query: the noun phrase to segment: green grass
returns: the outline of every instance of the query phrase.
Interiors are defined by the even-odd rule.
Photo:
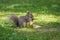
[[[12,24],[10,21],[6,20],[5,16],[6,17],[10,14],[6,13],[7,14],[9,14],[1,17],[3,18],[4,16],[5,19],[0,21],[0,40],[60,40],[60,32],[56,31],[52,31],[51,32],[49,31],[45,32],[41,31],[43,32],[33,29],[29,28],[14,28],[13,22]],[[40,25],[41,27],[48,28],[58,28],[59,27],[60,29],[60,20],[59,22],[60,18],[59,20],[60,16],[51,15],[43,14],[33,14],[34,16],[34,24]],[[26,14],[24,12],[22,15],[22,13],[19,15],[18,14],[20,13],[17,13],[18,16],[24,15]],[[38,16],[37,17],[37,15],[38,15]]]
[[[0,0],[0,11],[5,11],[18,12],[24,12],[28,11],[35,12],[43,13],[43,11],[46,12],[60,12],[60,4],[59,6],[60,3],[59,2],[60,0],[7,0],[3,1],[5,0]]]
[[[16,30],[12,29],[14,28],[10,29],[2,27],[0,27],[0,40],[60,40],[60,32],[53,32],[55,31],[51,32],[42,32],[34,30],[36,31],[33,30],[35,29],[26,29],[28,28],[24,29],[25,28],[18,30],[14,29]]]
[[[14,13],[12,14],[16,14],[18,17],[21,16],[25,15],[27,11],[33,12],[32,13],[34,16],[34,24],[39,25],[44,28],[60,28],[60,0],[0,0],[0,40],[60,40],[60,32],[54,31],[49,32],[51,31],[48,32],[42,32],[34,29],[28,28],[14,28],[14,24],[10,21],[7,20],[8,15]]]

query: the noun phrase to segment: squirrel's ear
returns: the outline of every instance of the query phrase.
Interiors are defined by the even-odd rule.
[[[27,12],[26,16],[27,15],[32,15],[31,12]]]

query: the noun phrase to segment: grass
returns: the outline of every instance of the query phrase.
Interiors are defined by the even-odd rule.
[[[2,18],[6,18],[2,20],[1,18],[1,21],[0,21],[0,40],[60,40],[60,32],[57,31],[47,31],[47,32],[41,32],[41,31],[38,31],[38,29],[35,30],[35,29],[31,29],[31,28],[14,28],[14,27],[11,27],[15,25],[12,25],[12,23],[10,21],[6,20],[7,19],[7,17],[9,15],[9,13],[11,13],[11,12],[4,12],[4,13],[1,12],[2,13],[1,15],[5,13],[5,14],[7,14],[7,15],[3,15],[3,16],[1,16]],[[56,15],[48,15],[48,14],[36,14],[36,13],[33,13],[34,16],[34,24],[40,25],[41,27],[44,27],[44,28],[60,28],[60,21],[59,21],[60,19],[59,18],[60,18],[60,16],[56,16]],[[25,15],[26,13],[23,13],[23,14],[21,13],[20,14],[19,13],[14,13],[14,14],[17,14],[17,16],[22,16],[22,15]],[[19,15],[18,15],[19,14]],[[38,16],[37,15],[38,15]],[[5,22],[5,23],[4,22]],[[3,23],[4,23],[4,24]],[[1,26],[2,25],[2,26]]]
[[[5,0],[6,1],[2,0],[0,2],[0,11],[5,11],[18,12],[24,12],[29,11],[34,12],[38,12],[42,13],[43,11],[46,12],[60,12],[60,4],[59,6],[60,3],[59,2],[60,0],[48,0],[50,1],[46,0],[9,0],[11,1]],[[31,9],[32,9],[32,10],[31,11]]]
[[[60,40],[60,32],[56,31],[52,31],[50,32],[51,31],[46,32],[42,32],[34,29],[28,28],[15,28],[11,26],[13,26],[15,25],[11,22],[7,20],[8,15],[14,13],[12,14],[16,14],[18,17],[21,16],[25,15],[27,11],[33,12],[32,13],[34,16],[34,24],[39,25],[44,28],[59,28],[60,30],[60,0],[0,0],[0,40]]]
[[[60,38],[60,32],[53,32],[55,31],[51,32],[43,32],[37,31],[35,30],[34,32],[34,29],[29,29],[29,30],[26,28],[21,29],[18,31],[19,30],[10,29],[2,27],[0,27],[1,28],[0,31],[0,40],[59,40]]]

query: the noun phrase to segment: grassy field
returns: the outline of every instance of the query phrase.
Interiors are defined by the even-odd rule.
[[[30,29],[24,28],[21,29],[17,28],[20,30],[6,28],[2,27],[0,27],[0,40],[60,40],[60,32],[54,32],[56,31],[48,32],[43,32],[37,31],[33,29],[28,28]]]
[[[60,40],[60,0],[0,0],[0,40]],[[27,11],[33,12],[32,13],[34,16],[34,24],[41,26],[43,28],[59,28],[59,31],[49,31],[43,32],[42,30],[42,32],[37,30],[33,28],[16,28],[12,27],[15,25],[13,23],[7,20],[8,15],[14,13],[12,14],[16,14],[18,17],[21,16],[25,15]]]

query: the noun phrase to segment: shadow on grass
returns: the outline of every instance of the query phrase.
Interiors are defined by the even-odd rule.
[[[49,27],[54,28],[60,28],[60,22],[51,22],[46,25],[44,26],[49,28],[51,28]]]

